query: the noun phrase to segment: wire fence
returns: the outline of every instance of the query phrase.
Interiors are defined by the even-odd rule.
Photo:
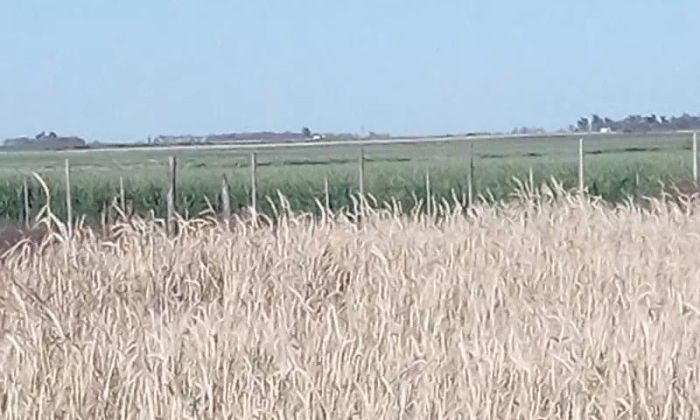
[[[155,198],[149,202],[139,202],[139,191],[127,192],[124,175],[119,175],[117,191],[107,191],[108,197],[90,197],[81,192],[76,195],[71,178],[72,170],[70,158],[64,160],[64,185],[54,189],[65,191],[63,199],[55,198],[52,203],[40,200],[44,191],[24,176],[17,199],[22,211],[12,217],[29,228],[41,207],[52,204],[71,227],[76,216],[83,216],[86,202],[101,202],[100,217],[104,219],[115,219],[115,213],[126,215],[145,212],[153,217],[163,217],[169,229],[174,229],[177,215],[188,217],[197,194],[190,191],[184,193],[177,189],[183,178],[177,155],[168,156],[163,186],[152,185],[150,193]],[[461,168],[457,177],[446,177],[440,170],[425,168],[416,188],[409,192],[414,203],[428,212],[434,211],[436,199],[447,197],[464,207],[471,207],[478,199],[494,194],[480,180],[480,174],[489,170],[488,162],[493,156],[475,149],[480,145],[475,141],[468,141],[457,161]],[[391,189],[390,181],[385,173],[374,174],[376,178],[386,177],[383,191],[374,191],[368,187],[367,163],[376,164],[377,169],[390,160],[390,154],[368,154],[368,148],[360,147],[357,156],[355,181],[350,177],[338,184],[327,172],[322,175],[320,190],[309,191],[305,210],[309,210],[308,202],[312,201],[317,211],[338,211],[377,198],[388,200],[396,191]],[[270,198],[280,191],[271,192],[269,188],[262,193],[259,187],[259,173],[267,164],[259,160],[259,152],[253,151],[248,156],[248,180],[239,173],[234,181],[224,172],[218,177],[219,191],[211,195],[201,194],[208,211],[228,221],[237,211],[256,215],[270,210]],[[581,193],[590,192],[595,193],[605,188],[599,179],[591,182],[588,161],[602,154],[600,148],[587,146],[596,140],[578,138],[575,168],[567,161],[563,161],[563,172],[576,174],[575,189]],[[532,192],[544,181],[557,175],[546,173],[548,166],[537,167],[537,163],[529,162],[525,171],[519,168],[519,176]],[[697,133],[693,133],[689,146],[690,154],[690,180],[694,187],[698,187],[698,144]],[[640,165],[631,180],[629,175],[623,180],[632,186],[629,191],[638,191],[647,175]],[[534,152],[533,145],[524,140],[517,146],[529,151],[522,156],[546,158],[547,154]],[[555,145],[565,150],[572,150],[570,143]],[[635,151],[634,147],[627,147],[626,152]],[[345,166],[352,160],[343,160]],[[318,179],[313,179],[314,184],[319,184]],[[6,208],[5,217],[11,213]],[[324,163],[334,164],[332,159]],[[242,187],[233,191],[234,186]]]

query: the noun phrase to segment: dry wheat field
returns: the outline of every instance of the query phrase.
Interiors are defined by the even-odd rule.
[[[302,215],[280,215],[275,223],[241,222],[226,226],[207,219],[181,221],[178,236],[167,237],[158,223],[135,220],[114,226],[108,238],[81,227],[70,236],[58,222],[51,222],[57,233],[37,250],[21,244],[4,254],[0,268],[0,417],[6,419],[483,419],[688,419],[700,417],[700,218],[695,201],[652,201],[644,207],[606,205],[586,197],[546,195],[473,208],[466,215],[444,203],[432,217],[408,211],[369,209],[359,224],[347,215],[328,215],[320,220]]]

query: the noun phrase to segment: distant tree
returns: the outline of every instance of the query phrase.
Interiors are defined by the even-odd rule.
[[[307,139],[311,138],[312,137],[312,133],[310,129],[307,127],[303,127],[302,130],[302,136]]]
[[[511,132],[511,134],[520,134],[524,135],[529,134],[540,134],[545,132],[545,130],[541,128],[531,127],[521,126],[523,127],[518,127],[514,128]]]
[[[589,127],[589,122],[588,118],[584,117],[583,117],[578,120],[577,125],[577,131],[581,132],[585,132],[588,131]]]
[[[644,118],[646,123],[650,125],[656,125],[658,122],[657,118],[655,114],[651,114],[650,116]]]
[[[642,124],[643,122],[643,117],[640,115],[634,114],[636,115],[631,115],[627,117],[626,117],[624,121],[630,124]]]

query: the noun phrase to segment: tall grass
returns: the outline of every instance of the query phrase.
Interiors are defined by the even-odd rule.
[[[293,209],[300,212],[318,212],[317,200],[323,201],[324,178],[328,178],[332,208],[337,211],[352,209],[353,199],[359,191],[357,168],[353,165],[331,169],[263,167],[259,169],[258,195],[259,211],[270,216],[274,212],[266,197],[277,198],[279,190],[284,193]],[[450,200],[454,196],[465,197],[467,190],[467,168],[458,166],[435,167],[431,166],[393,166],[369,162],[366,166],[366,191],[380,202],[396,200],[405,208],[412,208],[425,194],[425,173],[430,171],[433,195]],[[689,177],[678,167],[675,171],[666,171],[666,166],[640,165],[592,161],[587,169],[586,185],[592,194],[613,202],[623,201],[627,197],[660,196],[663,186],[687,181]],[[224,173],[230,181],[231,206],[234,212],[241,212],[251,204],[251,188],[248,168],[225,172],[197,170],[185,167],[178,176],[177,208],[182,215],[195,216],[212,208],[221,213],[221,178]],[[99,174],[88,171],[76,170],[72,180],[73,210],[93,222],[100,220],[101,214],[119,194],[119,177],[115,173]],[[137,215],[144,217],[152,213],[159,217],[165,216],[166,173],[164,169],[160,176],[124,173],[126,199],[129,208]],[[475,193],[501,200],[508,198],[517,190],[517,184],[512,178],[527,179],[529,167],[527,162],[492,165],[483,164],[477,169],[474,185]],[[23,218],[22,187],[25,177],[11,176],[0,180],[0,221],[20,222]],[[538,185],[551,182],[552,177],[558,179],[566,189],[574,189],[578,184],[575,164],[550,163],[533,166],[534,179]],[[57,198],[52,203],[52,211],[61,218],[65,218],[64,183],[62,175],[53,173],[41,173]],[[40,187],[28,174],[30,191],[30,212],[34,216],[45,203]]]
[[[238,220],[227,227],[208,219],[182,220],[178,236],[168,238],[158,222],[133,221],[113,226],[107,237],[82,227],[69,239],[57,218],[45,221],[56,233],[38,248],[24,243],[3,255],[0,273],[0,417],[10,419],[43,418],[139,419],[226,418],[561,418],[691,419],[700,417],[700,258],[700,217],[695,199],[652,200],[647,207],[615,206],[546,189],[542,195],[473,208],[466,214],[450,203],[437,203],[435,214],[374,208],[357,225],[352,214],[326,214],[320,218],[288,213],[289,203],[278,202],[280,216],[272,223]]]

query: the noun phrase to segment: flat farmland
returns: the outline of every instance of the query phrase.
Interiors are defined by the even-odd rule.
[[[265,197],[277,197],[277,190],[284,194],[294,210],[313,211],[324,196],[324,179],[328,179],[332,207],[337,210],[349,208],[358,189],[359,156],[362,147],[365,155],[365,191],[381,202],[393,198],[410,208],[426,196],[425,177],[430,174],[432,194],[437,198],[464,199],[469,171],[470,141],[452,140],[389,144],[332,144],[262,146],[135,148],[50,152],[30,152],[10,151],[0,152],[0,216],[6,220],[20,220],[22,216],[22,184],[28,179],[31,209],[34,213],[45,203],[45,199],[31,173],[35,172],[45,179],[55,197],[51,205],[58,216],[64,215],[64,160],[70,159],[74,213],[93,218],[117,195],[120,176],[124,180],[126,199],[137,214],[153,210],[157,216],[164,213],[164,193],[167,181],[169,155],[178,158],[178,211],[185,215],[194,215],[208,208],[208,202],[219,211],[222,176],[226,176],[230,184],[232,208],[241,210],[250,204],[250,154],[255,151],[257,158],[257,193],[261,211],[268,213],[271,209]],[[652,135],[588,136],[585,140],[586,184],[591,193],[613,201],[630,196],[659,195],[664,185],[691,180],[691,134],[656,134]],[[516,190],[515,178],[526,180],[531,167],[537,186],[556,178],[566,189],[577,186],[578,136],[473,139],[474,167],[474,192],[503,199]]]

